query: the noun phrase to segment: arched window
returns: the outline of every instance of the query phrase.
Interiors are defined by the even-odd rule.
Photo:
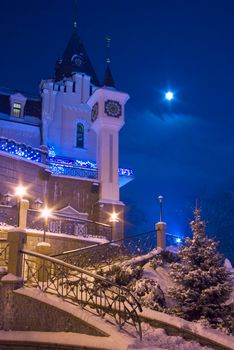
[[[82,123],[78,123],[77,126],[76,142],[76,147],[80,148],[84,148],[84,125]]]

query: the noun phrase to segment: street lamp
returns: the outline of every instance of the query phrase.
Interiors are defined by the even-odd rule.
[[[43,207],[45,208],[41,209],[41,216],[44,220],[43,227],[43,242],[45,242],[46,234],[47,229],[48,231],[48,218],[51,217],[52,210],[47,207]]]
[[[119,221],[118,213],[117,213],[113,211],[110,215],[110,221],[112,225],[112,241],[115,240],[116,236],[116,225]]]
[[[18,198],[22,199],[25,195],[26,193],[26,188],[24,186],[20,185],[18,185],[15,189],[15,194]]]
[[[17,226],[21,225],[20,224],[20,211],[21,201],[26,194],[27,193],[26,191],[26,187],[25,187],[22,185],[18,185],[15,189],[15,195],[17,198],[17,206],[18,210],[17,219]]]
[[[158,199],[160,207],[160,222],[162,222],[162,209],[163,197],[164,196],[160,195],[159,194]]]

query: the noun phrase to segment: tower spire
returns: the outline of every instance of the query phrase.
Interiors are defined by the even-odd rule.
[[[110,65],[111,60],[110,55],[111,42],[111,38],[107,35],[105,38],[106,44],[106,68],[104,77],[103,86],[111,87],[113,88],[115,87],[115,83],[111,72]]]
[[[107,35],[105,39],[106,41],[106,63],[109,64],[110,64],[111,61],[110,56],[111,39],[111,38]]]
[[[73,22],[73,27],[75,31],[77,29],[78,21],[78,1],[76,0],[74,0],[74,7]]]

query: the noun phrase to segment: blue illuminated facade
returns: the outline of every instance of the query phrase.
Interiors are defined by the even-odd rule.
[[[49,148],[48,153],[38,148],[34,148],[21,143],[18,143],[13,140],[9,140],[3,137],[0,137],[0,151],[13,155],[27,159],[39,163],[43,163],[43,154],[45,157],[46,163],[52,174],[59,175],[85,178],[92,179],[98,179],[98,171],[96,162],[77,160],[57,157],[55,152],[53,148]],[[130,169],[122,168],[118,169],[119,176],[133,177],[133,171]]]

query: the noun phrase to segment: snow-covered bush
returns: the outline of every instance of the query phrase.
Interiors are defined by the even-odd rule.
[[[149,308],[155,310],[162,311],[164,306],[165,306],[165,301],[164,294],[160,287],[160,286],[156,281],[149,279],[145,278],[141,278],[141,279],[133,281],[129,286],[130,289],[141,304],[141,305]]]
[[[165,250],[161,252],[161,257],[162,255],[163,260],[165,263],[169,263],[178,262],[179,260],[178,254],[170,251]]]
[[[169,263],[176,262],[180,259],[179,258],[178,255],[169,251],[163,251],[159,254],[154,256],[150,261],[150,267],[151,267],[155,270],[160,266],[162,266]]]
[[[174,310],[176,314],[189,320],[207,319],[212,326],[222,324],[226,317],[226,312],[224,307],[224,303],[229,298],[232,287],[230,273],[224,268],[222,255],[218,253],[217,249],[218,243],[209,238],[205,234],[205,223],[200,219],[200,210],[195,210],[195,220],[191,222],[191,226],[193,235],[192,239],[186,238],[186,246],[182,246],[178,254],[182,262],[171,263],[171,267],[172,271],[170,275],[177,285],[168,293],[176,300],[177,304]]]
[[[155,270],[160,266],[162,266],[164,262],[163,259],[162,255],[161,254],[157,254],[159,255],[156,255],[151,259],[149,263],[150,267],[151,267]]]
[[[131,282],[136,279],[140,279],[141,278],[143,274],[143,270],[141,266],[132,265],[128,265],[124,266],[114,265],[107,273],[106,271],[105,277],[106,277],[117,284],[121,286],[126,286]]]
[[[206,326],[220,329],[222,331],[228,334],[234,334],[234,305],[222,305],[220,308],[215,310],[215,317],[211,317],[207,318],[203,316],[197,321],[204,326]]]

